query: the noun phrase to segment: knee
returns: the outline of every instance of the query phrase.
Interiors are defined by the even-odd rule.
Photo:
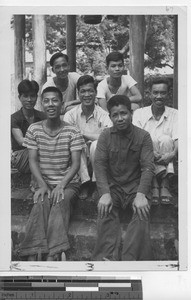
[[[169,150],[173,149],[174,145],[174,143],[172,139],[169,135],[162,135],[159,139],[160,146],[161,148],[165,147],[170,149]]]

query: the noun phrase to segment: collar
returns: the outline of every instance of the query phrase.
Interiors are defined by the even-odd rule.
[[[122,133],[115,128],[115,126],[114,126],[110,128],[111,132],[111,133],[116,134],[120,136],[124,136],[128,138],[129,139],[131,139],[134,133],[134,125],[131,123],[128,131]]]
[[[152,107],[152,104],[149,108],[148,116],[147,120],[151,119],[151,118],[155,119],[154,118],[151,107]],[[161,117],[166,118],[168,117],[168,108],[169,107],[165,106],[165,109],[162,115],[161,116]]]
[[[39,121],[41,120],[40,113],[41,115],[41,112],[35,109],[34,110],[34,120]],[[27,119],[26,119],[22,109],[22,108],[21,106],[20,113],[22,116],[22,118],[28,122]]]
[[[95,119],[96,113],[96,105],[94,105],[94,109],[92,113],[88,118],[88,119],[93,116]],[[85,116],[85,115],[82,109],[82,104],[80,104],[79,108],[80,114]]]

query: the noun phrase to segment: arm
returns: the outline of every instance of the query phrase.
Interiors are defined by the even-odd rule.
[[[132,95],[129,95],[129,98],[132,103],[140,103],[142,99],[141,93],[140,92],[136,86],[135,85],[131,87],[130,90],[130,94]]]
[[[106,111],[108,111],[107,108],[107,102],[105,98],[96,98],[98,99],[98,103],[100,107]]]
[[[14,137],[17,142],[21,147],[24,141],[24,137],[22,132],[21,129],[17,128],[12,128],[11,130]]]
[[[141,176],[140,181],[137,192],[144,193],[142,194],[147,195],[149,193],[151,186],[152,179],[154,174],[154,169],[155,169],[154,165],[154,161],[153,144],[149,133],[147,132],[144,137],[141,150],[140,156],[141,172]]]
[[[44,198],[44,196],[47,192],[49,196],[50,195],[50,191],[48,187],[41,174],[41,173],[38,160],[38,153],[36,149],[29,149],[29,161],[30,169],[36,180],[39,188],[35,193],[34,196],[34,203],[38,203],[36,202],[41,198],[42,202]]]
[[[91,141],[98,140],[98,139],[100,135],[100,133],[92,133],[83,131],[82,134],[86,142],[87,141]]]
[[[95,154],[94,168],[96,179],[96,183],[100,197],[98,204],[98,214],[101,219],[111,211],[113,205],[110,193],[109,185],[107,177],[108,167],[108,162],[107,141],[106,134],[104,131],[100,136],[98,140],[97,146]]]
[[[154,173],[154,158],[152,141],[150,135],[147,133],[144,138],[140,156],[141,170],[142,170],[141,177],[136,196],[132,204],[133,211],[138,214],[138,216],[141,220],[143,219],[147,219],[148,217],[150,207],[147,199],[146,196],[148,194],[151,187],[151,184]]]
[[[78,171],[80,167],[80,164],[81,150],[77,150],[79,151],[72,151],[71,154],[71,161],[72,159],[70,170],[69,168],[68,172],[61,182],[52,190],[51,197],[53,199],[53,203],[54,205],[64,199],[64,190],[67,185],[72,179]]]

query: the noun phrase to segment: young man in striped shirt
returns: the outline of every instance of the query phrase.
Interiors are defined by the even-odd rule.
[[[36,180],[36,190],[34,194],[34,205],[30,215],[26,229],[26,235],[20,246],[20,256],[28,256],[28,260],[41,259],[43,253],[47,260],[65,260],[65,252],[69,247],[69,243],[67,235],[69,225],[70,213],[70,207],[71,201],[75,199],[78,194],[80,185],[79,182],[78,172],[80,165],[81,150],[86,146],[84,140],[77,128],[64,122],[60,118],[61,110],[63,102],[62,99],[62,94],[58,88],[54,87],[48,87],[42,91],[42,107],[47,117],[47,119],[30,126],[26,134],[24,145],[29,149],[29,157],[30,169]]]

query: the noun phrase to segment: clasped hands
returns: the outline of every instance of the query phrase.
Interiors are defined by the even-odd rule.
[[[167,153],[160,155],[156,153],[154,153],[155,158],[155,162],[156,164],[165,165],[165,166],[169,164],[173,159],[175,155],[174,154],[172,151],[171,153]]]
[[[45,184],[42,186],[35,192],[34,197],[34,204],[35,204],[39,201],[44,201],[44,198],[46,194],[48,195],[48,199],[52,200],[52,204],[54,205],[58,203],[63,200],[64,200],[64,186],[62,184],[58,184],[51,192],[50,188],[46,185]]]

